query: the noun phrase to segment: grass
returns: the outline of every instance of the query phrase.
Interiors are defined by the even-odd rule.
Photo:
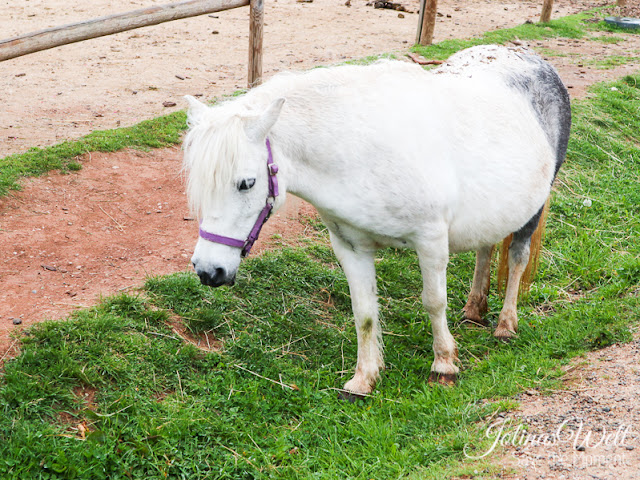
[[[483,452],[487,445],[483,423],[497,412],[514,409],[516,395],[527,389],[547,390],[561,382],[563,365],[583,352],[628,340],[640,314],[640,173],[640,74],[594,87],[589,98],[574,104],[574,126],[567,159],[557,183],[540,271],[529,295],[520,305],[520,335],[509,346],[496,343],[489,330],[463,328],[453,325],[467,294],[473,268],[472,254],[454,256],[448,274],[451,328],[460,348],[462,377],[454,389],[425,385],[432,359],[430,326],[420,305],[421,278],[414,253],[393,249],[382,251],[377,262],[381,315],[384,322],[387,370],[372,397],[352,405],[337,400],[336,390],[349,378],[357,354],[347,283],[331,251],[326,232],[317,219],[308,219],[311,234],[301,247],[288,247],[244,260],[234,288],[209,289],[201,286],[191,272],[149,279],[138,295],[118,295],[62,321],[47,322],[33,327],[22,340],[20,356],[7,362],[0,380],[0,478],[7,479],[166,479],[335,479],[441,479],[456,475],[474,478],[500,471],[490,460],[466,462],[464,452]],[[178,142],[184,125],[184,114],[178,113],[125,129],[95,133],[81,140],[0,159],[0,195],[15,187],[20,177],[61,169],[79,169],[78,156],[90,150],[110,151],[125,147],[148,148]],[[603,27],[584,24],[586,17],[574,16],[544,25],[529,25],[491,33],[470,42],[502,43],[535,35],[580,37]],[[201,351],[181,338],[171,327],[179,318],[193,334],[212,332],[225,346],[218,352]],[[471,44],[453,40],[419,52],[439,59]],[[490,318],[495,325],[502,301],[498,296],[489,297]]]
[[[515,41],[523,41],[528,42],[553,38],[579,39],[584,38],[596,41],[617,43],[624,40],[624,37],[610,37],[614,40],[604,40],[610,38],[592,34],[596,32],[608,32],[629,33],[629,31],[611,26],[602,21],[596,21],[604,9],[598,8],[590,11],[564,17],[552,21],[548,23],[539,23],[523,24],[515,27],[487,32],[479,36],[468,39],[456,39],[446,40],[433,45],[423,46],[415,45],[412,50],[428,58],[440,60],[445,60],[457,51],[477,45],[498,44],[505,44]]]
[[[81,168],[78,158],[84,154],[92,151],[111,152],[127,148],[145,149],[162,147],[181,142],[181,132],[185,127],[186,115],[182,112],[177,112],[172,114],[141,122],[131,127],[102,131],[95,131],[77,141],[69,141],[53,146],[42,148],[33,148],[22,154],[15,154],[0,159],[0,196],[4,195],[10,190],[19,188],[19,180],[24,177],[37,176],[53,170],[69,171],[77,170]]]
[[[624,42],[626,39],[622,37],[616,36],[595,36],[590,39],[590,40],[595,41],[606,44],[616,44]]]
[[[597,68],[603,70],[612,69],[625,64],[633,62],[638,62],[640,59],[640,57],[627,56],[623,55],[610,55],[602,58],[592,58],[581,59],[582,63],[593,65]]]
[[[326,232],[316,219],[309,220],[311,234],[300,247],[289,247],[244,260],[234,288],[205,289],[191,272],[149,279],[139,295],[117,295],[64,321],[47,322],[31,328],[22,341],[20,356],[7,362],[0,380],[0,479],[105,479],[134,478],[157,479],[347,479],[444,478],[453,475],[485,475],[500,468],[489,461],[466,463],[464,452],[482,452],[487,444],[483,421],[496,412],[515,408],[514,396],[526,389],[544,390],[558,386],[565,363],[583,352],[630,339],[640,313],[640,190],[640,74],[594,87],[589,98],[574,105],[574,127],[567,160],[555,191],[540,273],[527,299],[521,304],[519,339],[507,345],[497,344],[489,329],[451,327],[460,348],[462,375],[456,388],[426,385],[432,357],[430,327],[420,304],[421,279],[414,252],[389,249],[381,252],[377,261],[381,315],[384,322],[387,370],[372,397],[352,404],[338,401],[336,393],[350,374],[357,354],[347,283],[330,249]],[[473,255],[454,256],[448,278],[451,322],[463,306],[473,269]],[[170,326],[179,318],[195,334],[208,330],[224,342],[219,352],[202,351],[180,338]],[[491,295],[489,319],[495,324],[502,300]]]
[[[539,55],[546,57],[552,57],[559,58],[580,55],[576,53],[572,53],[562,52],[562,51],[549,48],[537,48],[536,51]]]

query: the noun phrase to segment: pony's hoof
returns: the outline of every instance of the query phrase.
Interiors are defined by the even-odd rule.
[[[494,337],[499,341],[503,343],[509,343],[516,339],[517,337],[516,333],[510,330],[506,329],[497,329],[494,333]]]
[[[428,383],[432,384],[437,383],[441,385],[448,386],[452,386],[456,384],[457,380],[457,374],[453,373],[451,374],[447,374],[439,373],[432,370],[428,379]]]
[[[466,324],[484,327],[488,326],[489,322],[483,318],[488,313],[488,300],[486,295],[476,294],[470,294],[467,302],[462,311],[463,318],[461,324]]]
[[[346,391],[340,391],[338,394],[338,400],[345,401],[347,401],[352,404],[356,402],[358,400],[364,400],[367,398],[363,395],[352,392]]]

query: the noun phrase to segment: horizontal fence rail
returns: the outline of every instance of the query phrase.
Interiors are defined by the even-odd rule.
[[[112,15],[38,31],[0,41],[0,62],[32,53],[64,45],[167,22],[250,5],[248,84],[250,88],[262,82],[262,54],[264,11],[264,0],[190,0],[181,2],[145,8],[125,13]]]
[[[112,15],[43,30],[0,41],[0,62],[28,54],[72,43],[175,20],[197,16],[249,5],[250,0],[190,0],[181,2],[151,7],[120,14]]]

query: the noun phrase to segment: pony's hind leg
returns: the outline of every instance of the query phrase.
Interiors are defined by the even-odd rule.
[[[498,339],[507,341],[516,336],[518,326],[517,309],[517,301],[520,284],[520,280],[528,262],[530,249],[530,238],[516,243],[515,236],[509,248],[509,256],[508,260],[509,272],[503,308],[500,314],[497,327],[493,335]]]
[[[543,206],[538,213],[531,218],[527,224],[518,231],[514,233],[508,252],[508,267],[509,271],[503,307],[499,317],[498,324],[494,333],[495,337],[501,340],[507,341],[516,336],[518,326],[517,309],[517,303],[520,286],[520,281],[530,259],[530,249],[532,236],[538,226],[545,207]]]
[[[446,286],[446,271],[448,260],[448,241],[445,233],[439,239],[431,241],[417,249],[423,281],[423,287],[422,299],[431,321],[433,336],[434,361],[431,368],[429,383],[436,382],[447,385],[455,383],[459,369],[457,365],[458,359],[458,351],[455,341],[448,328],[446,316],[447,297]]]
[[[333,248],[348,281],[357,334],[357,363],[355,375],[344,385],[344,389],[357,395],[367,394],[372,391],[379,378],[379,371],[384,368],[381,331],[378,316],[376,277],[373,251],[361,251],[331,231],[330,236]],[[343,397],[352,400],[350,396]]]
[[[491,270],[491,262],[494,246],[480,248],[476,254],[476,261],[472,286],[468,298],[467,302],[463,309],[464,316],[464,320],[478,325],[487,326],[488,324],[484,317],[488,310],[487,296],[489,290]]]

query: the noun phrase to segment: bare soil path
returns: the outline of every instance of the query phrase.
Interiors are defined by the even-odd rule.
[[[246,86],[248,49],[248,6],[236,9],[144,28],[44,51],[0,63],[0,156],[79,137],[92,131],[130,125],[184,107],[183,96],[201,94],[205,99],[227,94]],[[370,0],[352,0],[348,8],[343,0],[314,0],[307,2],[292,0],[270,0],[265,2],[264,50],[264,74],[266,78],[281,70],[297,70],[336,63],[373,54],[404,51],[415,42],[419,0],[400,0],[410,13],[372,8]],[[169,2],[161,0],[0,0],[0,37],[6,38],[46,28]],[[518,25],[528,20],[537,21],[541,8],[541,0],[440,0],[435,41],[451,38],[466,38],[485,31]],[[606,2],[602,0],[556,0],[553,17],[563,16]],[[175,102],[177,107],[164,107],[163,102]]]
[[[82,157],[83,171],[66,175],[55,174],[25,181],[23,190],[0,199],[0,363],[17,352],[17,343],[10,335],[35,322],[62,317],[77,308],[94,305],[100,296],[139,289],[146,276],[187,270],[198,228],[188,214],[180,172],[181,152],[178,147],[144,152],[125,150],[111,154],[93,153]],[[245,86],[248,37],[247,8],[166,24],[64,47],[0,64],[0,156],[79,137],[94,130],[128,125],[183,107],[180,96],[191,93],[213,98]],[[352,0],[349,8],[340,0],[315,0],[301,4],[293,0],[275,0],[266,3],[265,50],[265,77],[281,70],[308,68],[384,52],[404,53],[414,40],[418,14],[375,9],[363,0]],[[549,52],[574,98],[585,95],[587,85],[638,70],[637,62],[604,70],[598,60],[613,55],[640,57],[639,38],[616,44],[585,40],[553,40],[531,44],[542,53]],[[87,18],[139,8],[167,0],[97,0],[89,3],[73,0],[0,0],[0,33],[5,37]],[[467,37],[492,29],[513,26],[539,17],[539,1],[441,0],[435,40]],[[298,219],[313,214],[313,209],[300,201],[289,201],[281,213],[269,221],[254,252],[285,242],[295,242],[306,228]],[[562,468],[554,470],[549,459],[545,470],[532,471],[514,455],[506,455],[504,464],[525,472],[508,478],[615,478],[583,469],[580,476],[569,476]],[[631,365],[626,372],[631,390],[615,406],[633,409],[637,393],[637,345],[621,347]],[[555,16],[565,15],[603,4],[591,0],[556,0]],[[531,404],[523,397],[523,416],[531,407],[542,413],[545,403],[555,409],[551,399],[530,397],[541,404]],[[625,457],[637,471],[640,446]],[[588,379],[585,373],[570,387],[579,393]],[[418,0],[402,1],[408,10],[418,11]],[[163,107],[164,101],[176,101],[176,108]],[[567,403],[568,394],[556,401]],[[613,382],[604,388],[616,388]]]
[[[552,395],[542,395],[532,389],[521,395],[519,408],[492,420],[488,438],[502,440],[503,446],[497,444],[493,464],[502,466],[502,471],[496,474],[487,475],[479,469],[477,478],[499,480],[637,480],[640,470],[640,409],[637,404],[640,387],[640,340],[637,334],[635,341],[621,345],[616,344],[576,359],[567,367],[563,387]]]

